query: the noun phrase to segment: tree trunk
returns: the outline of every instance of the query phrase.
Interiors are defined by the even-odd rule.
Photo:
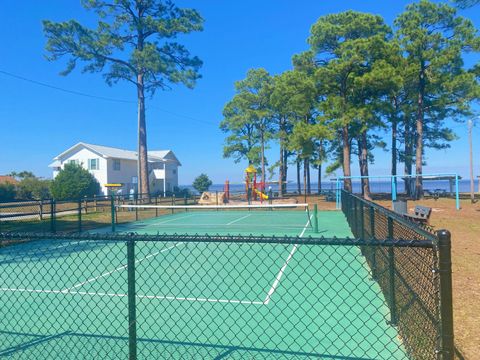
[[[149,186],[147,144],[147,133],[146,128],[145,107],[144,84],[143,74],[137,74],[137,86],[138,108],[138,191],[142,196],[148,200],[150,191]]]
[[[320,194],[322,190],[322,186],[321,182],[322,176],[321,177],[322,169],[323,154],[324,152],[323,146],[323,142],[324,141],[320,140],[319,145],[319,150],[318,157],[319,155],[318,174],[318,193]]]
[[[264,187],[265,183],[265,151],[264,134],[262,130],[261,135],[261,177],[262,187]]]
[[[391,119],[392,127],[391,141],[392,145],[391,171],[391,174],[393,178],[393,182],[397,185],[397,156],[398,158],[397,151],[397,124],[398,104],[397,99],[395,96],[393,100],[394,104],[394,112]]]
[[[413,134],[411,120],[407,115],[405,118],[405,139],[404,158],[405,156],[404,162],[405,166],[404,173],[406,176],[404,180],[405,186],[405,191],[408,197],[412,197],[412,189],[411,185],[412,181],[411,175],[412,175],[413,151]]]
[[[342,136],[343,158],[343,173],[346,178],[344,181],[344,189],[349,192],[352,192],[352,187],[351,172],[351,168],[350,164],[351,160],[350,155],[351,157],[351,148],[349,140],[348,127],[347,125],[342,128]]]
[[[304,165],[306,169],[307,185],[307,193],[310,194],[311,194],[311,186],[310,169],[310,163],[309,159],[305,159],[305,165]]]
[[[362,183],[362,194],[365,199],[371,200],[370,184],[368,176],[369,176],[368,163],[368,148],[367,135],[366,131],[362,131],[361,138],[359,144],[360,169],[360,171],[362,178],[361,185]]]
[[[318,168],[318,194],[321,194],[322,188],[322,182],[321,184],[322,175],[321,177],[322,171],[322,167],[321,163],[319,163]]]
[[[303,189],[305,201],[306,203],[307,189],[307,174],[308,164],[307,159],[304,159],[303,170],[303,185],[304,189]]]
[[[280,140],[280,149],[279,168],[279,187],[278,185],[279,192],[279,196],[282,197],[283,197],[284,193],[283,181],[284,175],[284,163],[283,165],[284,157],[284,147],[283,142],[284,141]]]
[[[288,165],[288,152],[285,148],[284,150],[284,152],[283,157],[284,155],[283,162],[284,169],[283,174],[283,181],[282,186],[284,189],[284,193],[287,193],[287,183]]]
[[[424,64],[422,64],[421,69],[419,80],[418,105],[416,121],[416,133],[417,131],[415,159],[416,161],[415,195],[415,199],[419,199],[423,198],[423,182],[421,177],[423,169],[423,136],[424,114],[424,106],[425,84],[425,71]]]
[[[285,121],[282,117],[279,122],[280,142],[280,147],[279,170],[279,184],[278,188],[280,197],[283,197],[286,191],[285,183],[286,175],[286,167],[285,148]]]
[[[297,169],[297,190],[298,194],[301,194],[301,189],[300,172],[300,167],[301,167],[300,163],[300,159],[297,157],[296,163]]]

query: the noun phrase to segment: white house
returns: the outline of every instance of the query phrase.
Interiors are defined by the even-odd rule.
[[[130,193],[130,189],[136,190],[137,184],[137,152],[110,147],[95,145],[80,142],[55,157],[53,163],[48,166],[53,169],[54,179],[66,163],[76,163],[81,165],[92,173],[101,186],[101,192],[106,195],[108,191],[104,184],[122,184],[121,193],[126,194]],[[175,155],[171,150],[163,150],[159,151],[148,151],[148,157],[150,189],[152,193],[165,193],[173,190],[178,184],[178,168],[181,164]]]

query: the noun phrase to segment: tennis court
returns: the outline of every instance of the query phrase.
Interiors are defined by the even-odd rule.
[[[172,236],[171,240],[154,241],[135,240],[135,290],[138,358],[190,358],[235,359],[242,358],[407,359],[395,327],[388,325],[389,311],[379,286],[371,277],[367,264],[358,247],[312,244],[299,242],[213,241]],[[0,356],[19,358],[128,358],[128,297],[129,289],[127,247],[125,241],[105,240],[55,240],[34,241],[0,248],[0,327]],[[117,225],[118,233],[219,234],[259,235],[344,237],[353,236],[342,212],[318,212],[319,234],[313,234],[312,213],[297,210],[265,211],[237,210],[183,211]]]

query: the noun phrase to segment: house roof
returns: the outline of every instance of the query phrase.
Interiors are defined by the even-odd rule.
[[[49,165],[47,166],[53,168],[59,167],[61,166],[61,162],[58,160],[56,160]]]
[[[137,160],[137,152],[135,151],[127,150],[99,145],[90,144],[82,142],[79,142],[65,151],[55,157],[54,160],[61,160],[64,156],[73,151],[81,147],[87,148],[92,151],[105,158],[110,158],[132,160]],[[148,162],[155,162],[159,161],[166,162],[177,162],[179,166],[181,164],[171,150],[157,150],[153,151],[148,151]],[[55,162],[50,165],[51,166],[55,164]],[[170,154],[169,158],[166,157]]]
[[[14,177],[6,175],[0,175],[0,184],[8,184],[6,183],[14,184],[14,185],[18,183],[18,182]]]

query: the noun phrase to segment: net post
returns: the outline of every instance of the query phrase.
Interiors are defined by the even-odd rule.
[[[78,233],[81,233],[82,231],[82,201],[80,198],[78,201]]]
[[[388,239],[392,241],[392,245],[388,249],[388,257],[389,279],[389,293],[390,321],[390,325],[395,326],[397,325],[397,315],[395,291],[395,266],[394,247],[393,243],[394,237],[394,226],[392,217],[389,216],[387,219],[388,221]]]
[[[437,249],[438,253],[438,261],[439,267],[438,271],[440,280],[440,317],[441,321],[440,326],[440,360],[454,360],[454,340],[453,317],[452,292],[452,277],[451,254],[451,233],[447,230],[438,230],[437,235],[439,240]]]
[[[111,216],[111,231],[114,232],[115,232],[115,206],[114,197],[112,194],[110,198]]]
[[[314,204],[314,211],[313,218],[314,232],[317,233],[319,232],[318,225],[318,205],[316,204]]]
[[[56,231],[56,217],[56,207],[55,200],[52,198],[50,201],[50,231],[53,233],[57,232]]]
[[[135,272],[135,240],[133,237],[127,240],[127,271],[128,293],[128,325],[129,347],[129,360],[137,360],[137,343],[136,320],[136,305]]]

